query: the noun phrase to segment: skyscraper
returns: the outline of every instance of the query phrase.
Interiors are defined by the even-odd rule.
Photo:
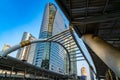
[[[29,45],[22,48],[18,50],[17,56],[15,56],[19,59],[23,61],[25,61],[29,63],[33,64],[33,61],[35,53],[36,44],[35,43],[30,45]],[[26,32],[25,33],[24,31],[23,36],[21,41],[28,40],[34,40],[37,39],[30,34],[31,33]]]
[[[41,67],[45,69],[47,69],[60,73],[64,73],[64,50],[61,46],[56,43],[50,42],[52,43],[46,42],[44,43],[38,43],[36,48],[36,52],[34,61],[34,65]],[[43,20],[40,33],[39,35],[39,39],[50,38],[48,37],[54,36],[54,35],[59,33],[65,30],[65,23],[63,17],[59,12],[57,8],[56,8],[54,4],[50,3],[48,3],[45,9]]]
[[[11,46],[7,44],[4,44],[3,49],[2,47],[2,51],[4,51],[10,48]]]

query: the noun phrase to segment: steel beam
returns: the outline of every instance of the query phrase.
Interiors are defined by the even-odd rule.
[[[55,39],[53,38],[58,38],[58,36],[60,36],[64,35],[69,34],[69,30],[66,30],[62,32],[57,34],[57,35],[52,36],[48,39],[51,40]]]
[[[72,58],[78,59],[76,58],[81,58],[82,57],[83,59],[83,56],[74,56],[76,57],[73,56],[70,58],[74,59]]]
[[[108,21],[113,20],[120,19],[120,12],[116,12],[116,13],[107,14],[99,16],[92,17],[81,20],[74,20],[73,19],[72,24],[84,24],[95,23]],[[75,18],[74,17],[74,19],[75,19]]]
[[[104,14],[107,8],[109,1],[110,0],[106,0],[105,5],[103,10],[103,14]]]
[[[37,40],[31,41],[28,40],[24,41],[19,44],[12,47],[4,51],[0,52],[0,57],[4,57],[8,55],[8,54],[12,52],[25,46],[27,46],[33,43],[42,42],[47,42],[47,40],[45,39],[41,39]]]
[[[103,40],[99,37],[91,34],[86,34],[82,36],[83,41],[90,47],[101,60],[105,63],[106,63],[106,65],[110,68],[112,69],[110,70],[114,70],[113,71],[116,75],[120,77],[120,51],[119,50],[115,48],[111,45]]]
[[[72,60],[71,62],[81,61],[85,61],[85,59],[80,59],[76,60]]]

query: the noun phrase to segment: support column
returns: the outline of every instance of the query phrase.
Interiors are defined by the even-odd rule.
[[[100,37],[92,35],[93,34],[86,34],[82,36],[83,41],[90,47],[101,60],[105,63],[106,63],[106,65],[110,68],[112,69],[110,70],[114,70],[113,71],[116,75],[120,77],[120,51],[119,50],[115,48],[111,45],[100,38]]]
[[[3,80],[3,76],[4,78],[3,74],[4,70],[1,69],[0,72],[1,70],[0,76],[1,74],[0,80]]]
[[[12,68],[10,72],[9,80],[11,80],[12,79],[12,75],[14,67],[12,65]]]
[[[33,77],[34,75],[34,80],[36,80],[36,70],[34,74]]]
[[[23,78],[23,80],[26,80],[26,75],[27,71],[25,67]]]

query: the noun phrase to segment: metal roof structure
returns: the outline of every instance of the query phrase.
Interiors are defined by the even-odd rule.
[[[73,26],[73,27],[79,36],[80,38],[82,34],[84,34],[88,33],[98,35],[104,39],[106,41],[111,44],[115,47],[119,49],[120,49],[120,0],[56,0],[56,1],[63,12]],[[88,49],[93,60],[94,61],[97,73],[97,77],[99,78],[99,77],[103,78],[105,77],[105,73],[108,68],[98,56],[97,57],[95,53],[88,48]]]

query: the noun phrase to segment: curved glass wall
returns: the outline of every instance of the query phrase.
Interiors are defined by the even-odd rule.
[[[38,43],[36,49],[36,54],[34,60],[34,65],[41,67],[45,69],[50,69],[48,70],[54,71],[60,73],[64,73],[64,52],[63,48],[59,45],[55,43],[43,42],[45,43]],[[65,25],[64,20],[62,16],[57,9],[52,3],[48,3],[46,7],[44,15],[42,24],[40,33],[39,38],[40,39],[48,38],[65,30]]]

